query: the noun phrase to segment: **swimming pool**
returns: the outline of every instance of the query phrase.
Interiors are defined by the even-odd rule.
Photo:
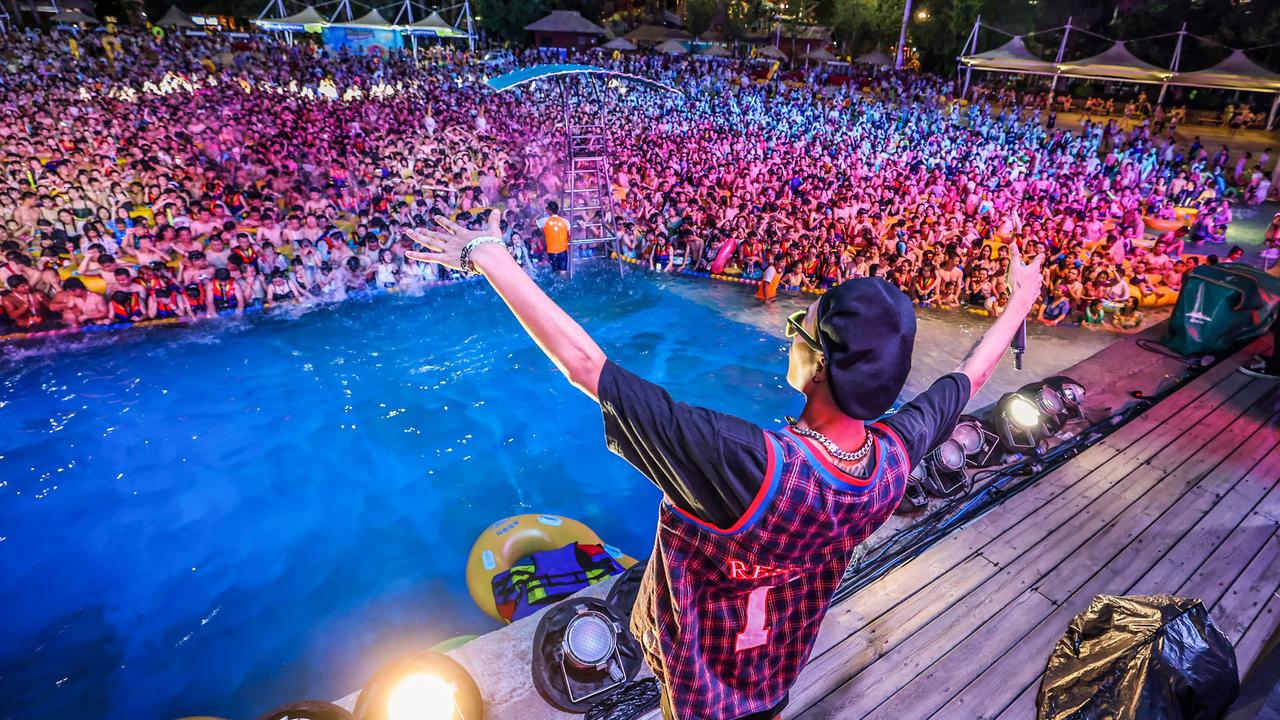
[[[300,315],[270,314],[187,326],[97,334],[78,341],[5,346],[0,364],[0,546],[0,718],[163,718],[194,714],[250,717],[289,700],[337,697],[357,688],[383,661],[450,637],[495,627],[470,601],[462,578],[466,555],[475,536],[491,521],[518,512],[551,512],[581,519],[630,555],[644,556],[651,549],[658,492],[603,446],[598,408],[561,378],[486,286],[473,283],[429,290],[420,297],[391,296],[322,307]],[[678,398],[774,424],[800,409],[800,397],[785,387],[781,318],[805,300],[785,300],[762,310],[746,288],[629,272],[623,280],[603,273],[556,285],[552,292],[620,364],[667,387]],[[982,322],[955,314],[922,319],[912,391],[964,354]],[[1028,378],[1067,366],[1109,341],[1104,336],[1058,328],[1053,351],[1033,355]]]

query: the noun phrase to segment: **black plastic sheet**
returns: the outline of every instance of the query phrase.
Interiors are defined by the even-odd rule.
[[[1227,638],[1214,626],[1204,605],[1198,600],[1164,595],[1119,597],[1102,595],[1095,598],[1088,609],[1073,619],[1050,658],[1037,696],[1038,720],[1216,720],[1222,718],[1240,690],[1234,650]]]

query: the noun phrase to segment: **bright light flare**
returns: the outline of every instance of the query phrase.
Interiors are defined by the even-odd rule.
[[[388,695],[386,703],[386,720],[450,720],[456,716],[456,687],[437,675],[426,673],[415,673],[406,676],[398,681]]]
[[[1006,410],[1010,419],[1019,426],[1025,429],[1035,428],[1040,422],[1040,411],[1034,402],[1021,395],[1015,395],[1009,400]]]

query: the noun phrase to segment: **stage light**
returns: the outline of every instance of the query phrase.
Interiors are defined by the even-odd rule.
[[[1065,376],[1054,376],[1044,380],[1044,385],[1055,391],[1061,399],[1066,410],[1077,417],[1083,417],[1081,408],[1086,394],[1085,388],[1073,379]]]
[[[958,442],[948,438],[926,457],[923,467],[925,472],[921,482],[924,489],[928,494],[941,499],[949,499],[966,494],[972,489],[972,482],[965,470],[966,460],[964,452]]]
[[[987,416],[986,421],[995,431],[1003,448],[1010,453],[1033,453],[1046,434],[1040,410],[1035,401],[1019,392],[1005,394]]]
[[[967,464],[971,467],[985,468],[998,463],[1000,458],[1000,440],[998,434],[979,418],[971,415],[962,415],[953,431],[950,439],[955,442],[963,449]]]
[[[602,670],[609,669],[608,664],[616,652],[617,627],[607,616],[595,611],[583,610],[569,622],[562,640],[562,647],[566,660],[581,668]]]
[[[425,673],[416,673],[404,677],[393,687],[388,696],[386,707],[387,720],[452,720],[457,711],[455,699],[457,689],[439,676]]]
[[[1085,394],[1083,386],[1071,379],[1064,376],[1055,376],[1040,382],[1028,384],[1019,390],[1018,394],[1033,400],[1040,412],[1046,434],[1056,434],[1067,423],[1074,419],[1083,417],[1080,406]]]
[[[347,710],[333,703],[321,701],[301,701],[273,709],[272,711],[258,717],[258,720],[352,720],[352,715]]]
[[[934,460],[941,468],[951,471],[958,471],[963,470],[966,464],[966,454],[962,445],[956,439],[952,438],[942,442],[934,451]]]
[[[1030,430],[1038,427],[1041,421],[1041,415],[1040,410],[1034,402],[1020,394],[1013,394],[1006,405],[1006,412],[1010,420],[1019,425],[1023,429]]]
[[[593,704],[617,692],[639,669],[642,662],[640,648],[619,618],[617,610],[607,602],[595,598],[583,597],[563,600],[544,612],[534,635],[532,673],[533,682],[540,695],[552,706],[571,713],[583,713]]]
[[[924,483],[927,473],[924,461],[912,469],[905,487],[903,497],[896,511],[906,513],[918,512],[928,507],[929,499],[924,487]]]
[[[358,720],[482,720],[483,706],[478,687],[464,667],[441,653],[426,652],[395,661],[379,670],[366,684],[357,701],[355,716]]]

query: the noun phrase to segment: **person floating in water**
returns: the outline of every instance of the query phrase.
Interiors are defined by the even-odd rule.
[[[425,250],[405,253],[411,259],[484,275],[532,337],[569,380],[601,405],[607,445],[663,490],[657,542],[641,584],[631,626],[663,688],[662,707],[666,718],[717,720],[773,718],[787,705],[789,689],[810,655],[821,621],[857,545],[882,524],[899,504],[910,470],[952,431],[966,403],[989,378],[1041,292],[1041,257],[1026,265],[1016,249],[1011,253],[1009,306],[956,369],[882,421],[901,391],[909,373],[916,326],[912,302],[898,289],[879,277],[848,279],[787,319],[785,333],[791,340],[787,379],[807,399],[801,416],[782,429],[764,429],[747,420],[677,402],[666,391],[611,362],[586,331],[547,296],[504,248],[496,212],[485,230],[471,231],[438,217],[441,230],[409,232]]]

